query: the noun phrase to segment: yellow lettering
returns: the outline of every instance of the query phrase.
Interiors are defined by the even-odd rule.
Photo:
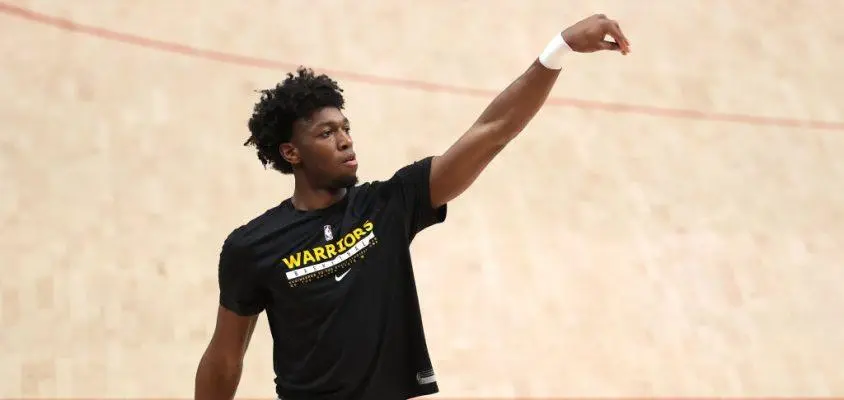
[[[310,262],[314,262],[315,260],[313,256],[309,250],[305,250],[304,252],[303,263],[306,264],[310,261]]]
[[[327,257],[330,258],[334,257],[337,253],[333,244],[327,244],[326,246],[325,244],[325,249]]]
[[[343,239],[343,244],[347,247],[353,247],[356,242],[355,236],[350,233],[346,235],[345,235]]]
[[[296,253],[295,255],[288,257],[283,260],[289,269],[293,269],[300,266],[301,260],[301,253]]]
[[[325,249],[321,247],[318,247],[313,249],[313,251],[317,261],[323,260],[326,259],[325,253]]]
[[[352,247],[368,233],[374,230],[374,223],[368,220],[359,227],[352,230],[334,243],[328,244],[303,251],[287,257],[282,260],[290,270],[323,260],[331,259]]]

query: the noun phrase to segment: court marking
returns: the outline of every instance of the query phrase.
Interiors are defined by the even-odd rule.
[[[102,39],[185,56],[250,67],[275,70],[282,69],[291,70],[297,68],[298,64],[195,47],[190,45],[150,38],[79,23],[69,19],[53,16],[4,2],[0,2],[0,13],[43,25],[51,26],[67,32],[78,33]],[[752,125],[837,131],[844,131],[844,122],[838,122],[757,116],[746,114],[718,113],[701,110],[648,106],[633,104],[594,101],[572,98],[553,97],[548,99],[547,105],[568,107],[587,110],[595,110],[613,113],[626,113],[669,118],[737,123]],[[353,72],[314,67],[314,69],[346,80],[373,85],[411,89],[427,92],[438,92],[475,97],[492,98],[501,91],[456,86],[415,80],[384,77]]]

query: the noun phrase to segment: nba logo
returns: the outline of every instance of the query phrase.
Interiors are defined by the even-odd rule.
[[[333,233],[330,225],[325,225],[324,228],[324,236],[326,241],[331,241],[333,238]]]

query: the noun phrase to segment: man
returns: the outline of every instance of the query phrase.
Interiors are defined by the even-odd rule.
[[[466,190],[497,154],[522,131],[544,103],[561,69],[561,56],[569,49],[581,53],[608,50],[627,54],[630,46],[616,22],[601,15],[593,15],[558,33],[525,72],[490,103],[474,124],[444,154],[419,160],[398,170],[389,180],[358,184],[357,166],[349,122],[345,117],[343,92],[332,79],[303,68],[272,89],[265,90],[248,124],[252,135],[245,144],[256,146],[259,161],[295,178],[294,195],[234,231],[223,242],[219,265],[220,299],[214,334],[199,364],[195,384],[196,400],[232,399],[240,379],[243,359],[258,316],[265,309],[274,343],[273,361],[277,396],[285,400],[359,399],[397,400],[437,393],[438,387],[425,340],[409,251],[411,240],[423,229],[446,220],[446,204]]]

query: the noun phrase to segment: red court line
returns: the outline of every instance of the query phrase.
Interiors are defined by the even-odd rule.
[[[298,64],[199,48],[184,44],[154,39],[83,24],[70,20],[45,14],[0,1],[0,13],[28,20],[32,22],[55,27],[66,31],[80,33],[99,38],[192,57],[245,66],[278,70],[291,70],[297,68]],[[673,118],[740,123],[752,125],[815,129],[821,130],[844,131],[844,122],[834,122],[757,116],[742,114],[715,113],[700,110],[657,107],[632,104],[592,101],[579,99],[558,97],[547,100],[549,105],[564,106],[588,110],[597,110],[615,113],[626,113]],[[324,72],[339,78],[369,84],[413,89],[430,92],[440,92],[492,99],[499,91],[462,87],[414,80],[383,77],[353,72],[319,68]]]
[[[716,397],[665,396],[655,397],[638,396],[598,397],[514,397],[433,397],[433,395],[418,397],[419,399],[454,400],[842,400],[844,397],[831,397],[815,396],[793,397],[744,397],[738,396],[726,397],[722,396]],[[13,397],[9,398],[0,398],[0,400],[194,400],[190,397],[89,397],[75,398],[59,397],[55,398],[47,397]],[[247,397],[244,398],[234,397],[240,400],[272,400],[274,396],[254,398]]]

